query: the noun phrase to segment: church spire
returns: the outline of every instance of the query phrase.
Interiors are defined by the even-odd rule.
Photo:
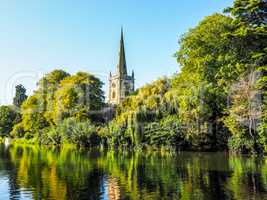
[[[126,97],[134,92],[134,88],[135,81],[134,76],[134,72],[132,72],[132,75],[128,75],[127,72],[127,68],[125,55],[124,42],[123,33],[123,29],[121,28],[120,48],[119,51],[119,59],[117,67],[117,71],[115,75],[110,74],[109,81],[109,95],[108,100],[109,104],[113,105],[117,105],[123,101]]]
[[[118,72],[120,76],[127,75],[127,68],[125,54],[124,42],[123,33],[123,28],[121,28],[121,35],[120,44],[119,59],[118,68]]]

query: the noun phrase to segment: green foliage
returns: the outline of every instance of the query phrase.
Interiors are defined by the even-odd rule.
[[[267,1],[265,0],[235,0],[234,3],[233,7],[228,8],[224,11],[229,12],[235,17],[237,25],[241,26],[250,27],[248,26],[254,27],[258,27],[264,25],[266,25],[267,21],[266,22],[267,16],[267,12],[266,14],[267,6]]]
[[[23,137],[26,132],[37,137],[41,137],[42,129],[46,128],[53,124],[51,119],[51,115],[55,109],[53,108],[54,102],[54,94],[58,87],[61,80],[70,75],[65,72],[61,70],[55,70],[50,73],[45,75],[38,83],[38,87],[32,96],[31,96],[22,104],[21,108],[22,120],[19,125],[15,127],[12,133],[14,137]]]
[[[90,147],[98,146],[100,143],[100,138],[98,134],[97,133],[97,127],[96,127],[89,121],[78,122],[73,119],[69,119],[65,122],[66,124],[65,126],[69,127],[70,130],[68,132],[65,132],[65,134],[69,132],[71,130],[73,132],[66,136],[67,141],[71,143],[75,144],[79,146]]]
[[[49,126],[49,124],[44,115],[43,109],[41,108],[42,106],[41,102],[42,100],[37,94],[33,94],[35,95],[29,97],[23,104],[21,108],[22,119],[21,124],[22,125],[25,132],[29,132],[35,135],[39,135],[41,130],[44,128]]]
[[[38,83],[38,87],[32,96],[31,96],[21,105],[22,121],[15,125],[11,135],[16,138],[38,138],[39,143],[59,145],[65,141],[70,143],[74,143],[80,146],[93,146],[97,143],[99,143],[99,139],[96,135],[96,127],[91,123],[101,122],[102,118],[102,115],[100,111],[104,105],[104,98],[102,88],[103,83],[99,79],[92,75],[84,72],[79,72],[75,75],[71,76],[67,73],[61,70],[55,70],[50,73],[45,75]]]
[[[225,118],[225,123],[229,128],[233,135],[230,140],[232,141],[230,147],[235,150],[249,152],[259,152],[266,151],[267,141],[266,128],[266,93],[267,89],[266,86],[267,80],[266,76],[267,52],[266,45],[267,47],[267,12],[266,14],[267,4],[266,0],[257,0],[253,1],[243,0],[235,0],[233,7],[226,9],[233,17],[234,30],[229,36],[239,41],[239,45],[245,53],[240,65],[246,66],[246,71],[239,76],[238,83],[233,84],[234,90],[234,94],[231,95],[231,106],[227,111],[229,116]],[[253,74],[257,74],[257,76],[252,76]]]
[[[160,147],[167,147],[171,148],[174,147],[178,149],[186,149],[187,147],[187,142],[182,133],[181,128],[180,121],[177,115],[170,115],[163,118],[157,122],[153,122],[146,124],[143,131],[144,131],[144,140],[146,144],[159,148]]]
[[[87,73],[82,72],[78,72],[76,75],[68,77],[61,81],[60,85],[55,94],[55,100],[53,118],[53,122],[56,124],[66,118],[70,117],[74,117],[80,120],[88,119],[88,118],[92,120],[97,119],[96,114],[104,105],[104,95],[102,89],[101,90],[103,83],[99,79],[92,75]]]
[[[97,132],[97,127],[94,125],[88,120],[82,121],[77,120],[79,119],[72,118],[68,118],[64,120],[61,123],[56,126],[53,126],[43,131],[43,136],[40,141],[43,144],[50,144],[59,145],[63,143],[69,143],[74,144],[80,147],[80,146],[87,147],[92,147],[100,145],[101,138],[100,137]]]
[[[228,116],[226,116],[224,122],[231,132],[233,136],[232,136],[230,145],[231,149],[237,150],[241,152],[259,152],[263,150],[258,140],[259,136],[257,128],[259,125],[261,118],[261,100],[259,95],[260,93],[256,86],[256,81],[258,78],[256,72],[253,72],[240,79],[236,84],[232,85],[231,93],[230,97],[232,101],[227,110]]]
[[[38,105],[39,103],[38,112],[41,112],[45,119],[50,125],[54,125],[55,123],[53,120],[54,109],[55,105],[55,94],[59,87],[62,80],[70,76],[68,73],[62,70],[55,70],[45,75],[38,83],[38,89],[35,93],[35,95],[38,99]]]
[[[221,121],[226,104],[228,85],[231,80],[237,77],[241,69],[235,67],[234,61],[237,60],[237,50],[233,48],[228,48],[232,46],[232,40],[227,37],[227,34],[233,30],[232,19],[226,16],[219,14],[215,14],[205,18],[196,28],[192,29],[180,39],[180,50],[176,53],[177,59],[181,66],[181,73],[174,77],[172,81],[173,86],[177,91],[179,106],[179,116],[183,127],[182,131],[189,142],[194,149],[210,150],[211,149],[224,149],[226,145],[228,133]]]
[[[232,79],[238,76],[239,70],[238,72],[234,63],[239,52],[238,49],[232,48],[233,43],[232,39],[227,37],[227,34],[231,32],[234,28],[231,18],[220,14],[215,14],[207,17],[198,24],[198,26],[191,30],[183,36],[180,40],[180,49],[176,54],[177,60],[181,66],[182,73],[184,76],[193,75],[193,77],[185,77],[190,79],[196,86],[199,81],[208,81],[208,83],[219,84],[223,86],[223,82],[217,82],[222,77],[227,80]],[[193,74],[188,74],[190,72]]]
[[[8,136],[10,133],[14,125],[20,120],[20,116],[16,111],[14,107],[10,106],[1,106],[0,109],[0,136]]]
[[[117,107],[117,111],[115,119],[108,124],[108,132],[105,136],[109,144],[116,147],[140,147],[148,145],[158,147],[175,147],[175,141],[179,134],[179,121],[176,115],[178,107],[176,95],[176,91],[172,90],[171,87],[170,80],[166,78],[162,78],[141,88],[133,95],[125,99],[122,104]]]
[[[16,88],[15,97],[13,99],[13,105],[19,108],[26,99],[27,99],[26,90],[24,86],[20,84],[21,85],[17,85]]]
[[[182,37],[180,41],[180,49],[175,55],[181,67],[181,72],[168,80],[161,79],[140,89],[118,106],[115,119],[108,125],[108,132],[105,136],[112,146],[142,146],[146,145],[157,146],[170,146],[182,149],[207,150],[220,150],[229,148],[237,152],[262,152],[266,146],[266,88],[267,82],[266,73],[267,47],[266,20],[266,0],[247,1],[236,0],[233,7],[226,10],[232,15],[214,14],[207,17]]]

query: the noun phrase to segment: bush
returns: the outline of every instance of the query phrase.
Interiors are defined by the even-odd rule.
[[[47,144],[60,145],[63,143],[71,143],[76,145],[80,147],[82,146],[85,147],[92,147],[97,146],[100,144],[101,140],[100,136],[97,133],[97,129],[94,125],[93,126],[89,120],[81,121],[78,120],[74,118],[69,118],[64,120],[62,120],[64,121],[56,126],[53,126],[48,129],[44,129],[41,137],[40,142],[43,144]]]
[[[99,135],[97,133],[97,129],[94,125],[90,124],[92,123],[88,120],[85,121],[76,123],[75,124],[71,123],[69,127],[72,132],[69,134],[68,135],[68,141],[79,146],[90,147],[97,146],[99,145],[101,140]],[[71,120],[69,121],[70,123],[71,121]]]

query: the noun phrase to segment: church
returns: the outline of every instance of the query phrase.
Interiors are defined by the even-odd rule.
[[[125,51],[124,42],[123,29],[121,29],[120,47],[119,52],[119,59],[117,67],[117,70],[115,74],[110,73],[109,78],[109,88],[108,103],[111,105],[116,105],[120,103],[129,95],[134,92],[135,88],[134,84],[135,80],[134,76],[134,72],[133,70],[131,75],[128,75],[126,61]]]

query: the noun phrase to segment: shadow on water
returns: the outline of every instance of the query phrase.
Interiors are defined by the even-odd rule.
[[[258,158],[256,157],[234,156],[221,153],[196,153],[184,152],[176,155],[152,153],[137,153],[125,152],[121,153],[113,151],[79,151],[69,148],[64,148],[60,150],[43,148],[32,146],[11,146],[7,148],[0,144],[0,199],[22,200],[27,199],[39,200],[40,199],[52,200],[72,199],[70,200],[97,199],[169,199],[201,199],[205,200],[214,199],[267,199],[267,157]]]

